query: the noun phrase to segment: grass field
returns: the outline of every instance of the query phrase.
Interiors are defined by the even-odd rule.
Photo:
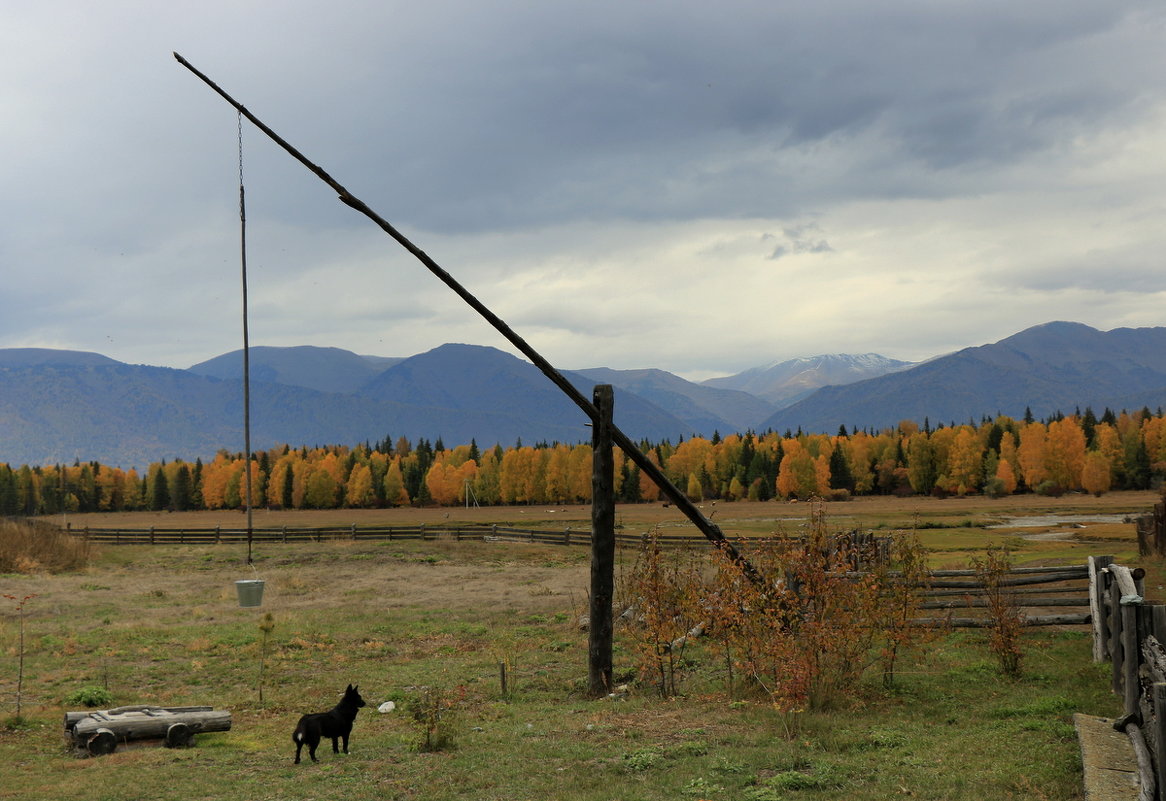
[[[85,571],[55,576],[0,575],[0,594],[31,596],[24,611],[23,723],[14,722],[20,620],[10,600],[0,611],[0,799],[455,799],[747,799],[1072,799],[1082,797],[1079,756],[1070,718],[1074,711],[1114,716],[1120,701],[1109,690],[1108,665],[1092,664],[1085,630],[1033,630],[1025,635],[1024,675],[1003,679],[980,631],[950,633],[902,666],[896,688],[884,690],[875,675],[857,702],[822,712],[780,712],[756,699],[729,698],[718,657],[697,647],[679,699],[663,700],[634,684],[611,700],[585,698],[587,634],[576,623],[586,604],[590,555],[585,548],[439,541],[262,545],[251,570],[239,545],[104,547]],[[1133,525],[1120,519],[1148,511],[1156,495],[1116,493],[1096,498],[860,499],[828,507],[830,528],[918,529],[936,566],[961,566],[990,544],[1009,544],[1020,564],[1081,563],[1090,553],[1149,568],[1148,593],[1161,595],[1162,565],[1138,563]],[[99,759],[75,759],[64,746],[62,715],[81,706],[65,700],[88,688],[109,691],[111,704],[210,705],[232,711],[232,731],[200,735],[194,749],[127,748]],[[482,521],[554,528],[587,526],[589,511],[584,508],[509,508],[300,513],[256,512],[256,526]],[[320,749],[321,763],[292,765],[291,731],[300,713],[328,709],[349,682],[358,683],[371,705],[357,719],[348,757]],[[731,537],[797,530],[807,511],[804,504],[705,505]],[[71,526],[239,526],[240,514],[158,515],[70,517]],[[457,703],[441,725],[455,747],[425,753],[413,714],[427,686]],[[675,510],[657,506],[619,507],[616,520],[628,530],[687,525]],[[238,607],[232,582],[257,575],[267,581],[264,605],[256,610]],[[274,618],[260,698],[259,677],[264,613]],[[617,630],[616,677],[626,680],[630,658]],[[1106,516],[1102,523],[1057,521],[1056,515]],[[374,707],[389,699],[398,710],[382,715]],[[502,694],[500,663],[507,664],[508,693]]]

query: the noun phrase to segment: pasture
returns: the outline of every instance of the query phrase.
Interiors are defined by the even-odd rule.
[[[261,544],[252,571],[238,543],[200,546],[105,546],[85,570],[57,575],[0,575],[0,595],[30,596],[22,621],[7,598],[0,612],[0,799],[190,799],[668,799],[971,798],[1080,799],[1080,764],[1071,713],[1114,715],[1121,703],[1109,690],[1109,665],[1091,663],[1089,633],[1081,628],[1033,629],[1024,634],[1025,671],[1017,680],[1003,678],[979,630],[951,632],[908,658],[891,690],[872,675],[858,700],[821,711],[779,711],[755,696],[728,693],[718,656],[697,643],[679,697],[665,700],[633,680],[627,646],[616,628],[616,675],[627,686],[610,699],[585,697],[587,635],[577,623],[587,604],[589,553],[584,547],[438,541]],[[1153,493],[1115,493],[1103,496],[919,499],[863,498],[827,507],[831,529],[917,530],[935,567],[961,567],[990,545],[1008,544],[1017,564],[1081,563],[1092,553],[1148,568],[1147,592],[1162,595],[1162,565],[1138,561],[1133,525],[1120,519],[1149,510]],[[193,749],[126,748],[99,758],[77,759],[64,747],[62,713],[84,707],[74,700],[91,690],[107,691],[110,704],[209,705],[232,712],[231,731],[199,735]],[[552,529],[587,527],[588,508],[497,508],[255,513],[255,526],[492,522]],[[351,681],[371,704],[356,719],[348,757],[321,748],[321,763],[293,765],[292,729],[300,714],[331,708]],[[737,504],[704,509],[732,537],[796,531],[808,512],[805,504]],[[238,512],[70,517],[69,526],[241,526]],[[673,508],[643,505],[617,509],[617,524],[628,530],[688,526]],[[257,575],[268,582],[262,608],[239,608],[232,582]],[[23,720],[14,720],[20,624],[24,625]],[[435,727],[449,739],[439,750],[424,749],[424,734]],[[635,560],[636,552],[622,549],[616,573]],[[1100,517],[1099,522],[1061,521],[1059,515]],[[375,707],[388,699],[398,708],[383,715]],[[269,612],[270,636],[259,628]]]

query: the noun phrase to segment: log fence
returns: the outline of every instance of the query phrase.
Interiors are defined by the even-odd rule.
[[[1090,557],[1091,600],[1095,614],[1093,620],[1093,657],[1096,662],[1110,660],[1112,691],[1122,699],[1122,715],[1114,721],[1113,728],[1128,735],[1137,761],[1139,780],[1139,801],[1166,801],[1166,604],[1146,602],[1144,586],[1144,570],[1115,564],[1107,557]]]
[[[998,586],[1008,588],[1007,592],[1023,614],[1022,623],[1026,626],[1090,624],[1092,618],[1088,565],[1063,565],[1048,567],[1023,567],[1010,569],[998,581]],[[921,593],[920,609],[938,612],[985,610],[989,608],[988,590],[975,570],[968,569],[932,570],[928,584]],[[936,617],[920,619],[920,623],[931,625],[945,624],[955,628],[987,627],[994,624],[990,616],[963,616]],[[1048,608],[1075,608],[1081,611],[1050,614],[1042,612]]]
[[[354,525],[301,527],[284,526],[252,529],[251,536],[254,542],[278,542],[283,543],[336,541],[457,540],[511,541],[551,545],[590,546],[592,538],[590,527],[568,528],[562,531],[483,524],[448,526],[358,526]],[[69,526],[65,529],[73,535],[95,544],[129,545],[215,544],[247,541],[249,532],[244,528],[174,528],[152,527],[142,529],[89,527],[75,528]],[[656,533],[657,541],[666,546],[706,546],[708,541],[702,534],[679,533]],[[647,538],[647,533],[616,532],[616,543],[624,547],[637,547]]]

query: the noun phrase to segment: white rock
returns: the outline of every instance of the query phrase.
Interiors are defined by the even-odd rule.
[[[378,706],[378,712],[383,713],[387,713],[391,712],[395,710],[396,706],[395,702],[391,701],[387,701]]]

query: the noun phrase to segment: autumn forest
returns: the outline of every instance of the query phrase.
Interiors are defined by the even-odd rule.
[[[999,417],[961,425],[936,426],[908,421],[880,432],[839,430],[836,435],[767,432],[692,438],[678,442],[640,443],[641,448],[692,500],[760,500],[820,497],[838,500],[865,494],[1000,495],[1025,492],[1053,495],[1075,490],[1098,494],[1114,489],[1145,489],[1166,476],[1166,420],[1160,410],[1115,414],[1107,409],[1099,418],[1089,410],[1042,420]],[[548,443],[480,448],[475,442],[450,448],[438,441],[386,440],[350,446],[281,448],[254,453],[251,462],[253,506],[290,509],[371,508],[391,506],[557,504],[587,503],[591,494],[591,446]],[[98,511],[232,509],[244,507],[244,456],[223,450],[207,463],[178,460],[151,464],[144,473],[92,462],[36,467],[0,464],[0,515]],[[622,503],[657,501],[658,489],[618,450],[615,455],[616,491]]]

